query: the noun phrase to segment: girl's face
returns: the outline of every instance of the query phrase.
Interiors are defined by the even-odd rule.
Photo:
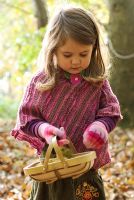
[[[64,45],[58,48],[56,52],[57,62],[58,66],[65,71],[70,72],[68,73],[75,74],[80,73],[80,72],[88,67],[90,63],[92,53],[93,45],[87,45],[79,43],[73,39],[69,38]]]

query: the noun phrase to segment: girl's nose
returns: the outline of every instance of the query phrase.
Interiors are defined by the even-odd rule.
[[[72,59],[72,64],[74,65],[82,63],[81,62],[80,58],[75,57],[73,58]]]

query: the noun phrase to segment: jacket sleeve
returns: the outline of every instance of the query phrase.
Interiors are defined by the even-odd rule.
[[[108,81],[109,80],[105,80],[103,83],[101,91],[101,94],[99,104],[99,108],[96,115],[96,118],[105,117],[117,117],[119,121],[120,120],[123,118],[121,114],[119,102],[117,98],[113,92]]]
[[[40,111],[40,105],[42,94],[38,89],[37,91],[36,84],[37,82],[42,80],[45,79],[44,73],[42,72],[40,72],[34,76],[28,85],[25,92],[19,107],[17,116],[17,120],[15,128],[11,131],[11,135],[13,136],[17,139],[26,141],[30,143],[32,147],[36,148],[39,154],[40,154],[43,147],[44,147],[45,143],[41,138],[37,138],[34,134],[26,132],[27,128],[26,129],[27,124],[33,120],[44,121],[46,120],[42,118]]]

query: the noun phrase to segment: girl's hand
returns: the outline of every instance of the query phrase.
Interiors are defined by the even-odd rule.
[[[108,133],[104,124],[98,121],[94,122],[85,130],[85,131],[83,135],[83,142],[86,147],[87,148],[98,149],[102,147],[102,145],[104,145],[108,139]]]
[[[38,129],[38,133],[40,137],[45,139],[48,144],[50,144],[52,140],[52,137],[57,136],[57,142],[59,146],[62,146],[69,143],[67,139],[66,138],[66,134],[64,129],[62,126],[60,129],[54,126],[47,123],[44,123],[40,125]]]

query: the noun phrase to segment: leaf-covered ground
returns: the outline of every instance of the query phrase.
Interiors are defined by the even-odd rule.
[[[110,134],[110,147],[112,155],[112,163],[101,170],[104,182],[106,192],[107,200],[134,200],[134,130],[124,130],[117,128]],[[14,138],[10,136],[8,131],[4,132],[1,128],[0,133],[0,200],[27,200],[31,189],[31,180],[27,177],[25,177],[23,171],[23,167],[27,165],[29,161],[33,160],[36,157],[34,149],[29,148],[28,144],[21,142],[17,142]]]

